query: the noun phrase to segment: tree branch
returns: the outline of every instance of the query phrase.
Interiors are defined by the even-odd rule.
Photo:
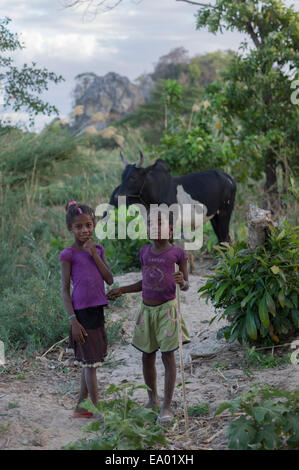
[[[259,49],[261,46],[262,48],[262,42],[259,42],[259,39],[257,35],[254,31],[254,30],[250,21],[249,20],[247,24],[247,28],[248,34],[249,34],[257,49]],[[246,0],[237,0],[237,3],[245,3]]]
[[[194,5],[205,7],[213,8],[217,8],[216,7],[210,4],[206,4],[202,3],[189,0],[175,0],[178,2],[183,2],[188,3]]]
[[[70,8],[75,7],[79,5],[87,4],[86,9],[87,12],[94,4],[95,11],[96,11],[102,7],[103,7],[105,11],[109,11],[117,7],[123,0],[114,0],[114,2],[112,5],[106,4],[110,2],[108,0],[62,0],[63,6],[66,8]]]
[[[253,28],[250,22],[248,22],[247,25],[247,30],[257,49],[259,49],[262,45],[261,41],[260,43],[257,34],[255,33]]]

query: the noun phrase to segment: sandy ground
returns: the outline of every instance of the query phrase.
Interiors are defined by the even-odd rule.
[[[177,419],[172,427],[166,431],[170,449],[226,449],[226,428],[231,419],[228,415],[214,418],[213,413],[220,403],[232,399],[247,390],[255,384],[270,384],[284,389],[293,390],[299,386],[299,365],[282,365],[273,369],[251,370],[247,373],[241,363],[244,356],[244,348],[238,344],[229,345],[216,339],[216,332],[223,324],[217,322],[209,323],[214,314],[213,306],[200,299],[197,291],[205,282],[204,275],[212,270],[211,262],[202,262],[196,267],[197,273],[190,276],[190,291],[181,294],[181,307],[192,341],[184,347],[185,376],[188,406],[197,405],[197,400],[210,404],[210,415],[190,418],[189,437],[185,433],[183,413],[182,387],[176,387],[173,404]],[[73,419],[71,415],[78,393],[80,369],[74,366],[72,357],[63,353],[64,349],[59,345],[42,360],[23,360],[13,361],[6,365],[7,371],[0,375],[0,449],[57,449],[84,436],[81,428],[88,421],[84,419]],[[123,321],[122,335],[124,339],[111,347],[106,365],[97,370],[101,399],[103,391],[112,383],[118,384],[124,381],[143,384],[141,361],[141,353],[129,344],[134,326],[134,317],[141,299],[140,294],[132,294],[123,301],[123,306],[112,305],[107,311],[108,321]],[[157,353],[157,364],[159,392],[162,398],[164,374],[160,353]],[[140,273],[130,273],[116,278],[120,286],[140,279]],[[139,389],[133,397],[141,404],[146,402],[147,394],[144,389]],[[275,349],[275,354],[291,352],[288,348]],[[181,374],[178,366],[177,384],[181,383]],[[177,351],[176,358],[179,366],[179,355]]]

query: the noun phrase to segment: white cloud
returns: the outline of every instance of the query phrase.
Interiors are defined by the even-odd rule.
[[[99,41],[95,35],[87,34],[83,36],[77,33],[62,33],[49,36],[37,31],[24,31],[21,36],[26,46],[27,47],[20,52],[20,58],[23,58],[27,60],[35,60],[38,56],[50,59],[65,60],[68,62],[86,62],[100,54],[103,57],[118,53],[117,47],[106,45],[101,45]]]
[[[52,121],[56,116],[50,116],[52,117],[41,115],[36,117],[35,120],[34,126],[29,128],[30,121],[28,113],[24,112],[0,112],[0,122],[8,122],[12,125],[20,128],[29,130],[33,132],[38,132],[42,130],[44,126]]]

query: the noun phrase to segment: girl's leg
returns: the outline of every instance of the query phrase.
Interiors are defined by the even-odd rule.
[[[80,403],[85,400],[88,396],[88,392],[85,376],[84,368],[82,368],[80,386],[80,392],[78,401],[77,405],[74,411],[78,413],[86,411],[84,408],[80,407]]]
[[[160,414],[160,418],[167,417],[172,417],[173,415],[171,409],[171,404],[175,385],[176,377],[176,365],[174,351],[170,352],[166,352],[162,353],[162,359],[165,369],[164,395],[164,399],[162,408]]]
[[[85,379],[87,387],[88,392],[90,399],[95,406],[97,406],[98,400],[98,386],[96,372],[96,367],[84,367],[83,369],[85,373]]]
[[[143,367],[143,373],[145,384],[152,390],[148,390],[149,402],[144,406],[147,408],[151,408],[155,406],[159,406],[160,405],[158,396],[157,391],[157,376],[155,364],[156,356],[156,352],[152,353],[143,353],[142,357]]]

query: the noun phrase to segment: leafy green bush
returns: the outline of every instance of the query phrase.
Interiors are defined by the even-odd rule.
[[[211,168],[216,168],[220,169],[224,167],[225,163],[224,155],[222,155],[221,148],[214,135],[217,133],[216,123],[214,124],[211,116],[208,115],[202,105],[193,116],[192,126],[186,124],[178,119],[173,120],[174,124],[164,132],[160,145],[154,149],[154,153],[167,162],[172,170],[177,174],[185,174],[192,171],[207,170]]]
[[[145,408],[137,404],[132,398],[135,390],[142,388],[147,388],[145,385],[137,386],[131,383],[124,383],[118,386],[112,383],[105,392],[105,395],[113,395],[112,399],[105,401],[98,402],[97,408],[88,400],[82,401],[82,406],[92,412],[96,415],[100,414],[103,422],[95,421],[85,426],[84,431],[95,434],[94,438],[89,440],[83,439],[69,444],[62,449],[67,450],[139,450],[151,448],[155,445],[160,444],[166,445],[166,440],[164,436],[164,429],[159,425],[155,423],[157,415],[153,410]]]
[[[258,247],[254,253],[248,249],[245,242],[239,242],[233,247],[217,247],[222,259],[218,265],[215,274],[208,277],[208,281],[199,291],[201,296],[211,300],[214,305],[215,309],[223,309],[217,311],[211,322],[217,319],[226,318],[229,324],[218,331],[218,338],[223,336],[230,342],[237,340],[241,343],[250,341],[259,342],[278,343],[283,336],[294,332],[299,326],[299,286],[298,277],[299,255],[299,227],[294,227],[284,224],[284,229],[273,229],[264,246]]]
[[[291,392],[267,386],[262,386],[253,388],[233,401],[226,402],[221,404],[216,411],[214,415],[220,415],[224,410],[229,410],[233,416],[238,411],[244,414],[231,422],[228,428],[228,448],[234,450],[274,450],[299,449],[299,388]]]

